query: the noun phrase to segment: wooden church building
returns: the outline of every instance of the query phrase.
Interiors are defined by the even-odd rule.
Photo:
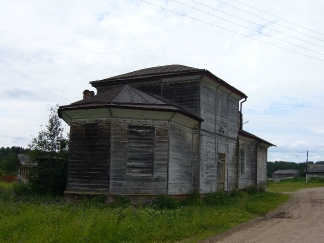
[[[83,99],[66,106],[59,106],[58,114],[70,127],[70,136],[68,180],[65,193],[66,197],[73,197],[79,194],[105,194],[112,198],[116,195],[124,195],[135,199],[147,199],[159,194],[181,196],[188,194],[195,190],[202,194],[222,190],[242,189],[250,186],[265,187],[267,179],[267,149],[274,145],[242,129],[242,104],[248,98],[245,94],[216,76],[207,70],[178,65],[168,65],[144,69],[96,81],[89,82],[98,92],[84,90]]]

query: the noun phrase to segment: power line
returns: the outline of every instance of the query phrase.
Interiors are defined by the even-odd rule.
[[[213,24],[196,18],[180,13],[173,10],[168,9],[152,3],[147,2],[143,0],[138,0],[140,1],[151,5],[167,11],[172,12],[197,21],[215,27],[225,30],[229,32],[237,34],[263,43],[279,48],[290,52],[304,56],[309,58],[323,62],[324,62],[324,60],[307,55],[303,54],[299,52],[295,51],[269,43],[270,42],[263,41],[249,36],[224,28]]]
[[[255,118],[260,119],[258,118],[263,119],[270,119],[275,117],[273,116],[261,116],[263,117],[259,116],[252,116],[244,115],[244,117],[245,119],[250,118]],[[324,114],[319,114],[317,115],[289,115],[289,117],[303,117],[318,116],[324,116]]]
[[[324,34],[314,30],[308,28],[297,24],[282,18],[277,16],[261,10],[256,8],[249,5],[236,0],[232,0],[246,6],[261,12],[264,13],[265,13],[271,16],[275,17],[284,21],[292,24],[297,26],[311,31],[319,34],[324,35]]]
[[[205,4],[203,4],[193,0],[189,0],[198,4],[206,7],[220,12],[233,17],[244,21],[261,27],[286,36],[293,38],[297,40],[299,40],[312,45],[322,48],[324,48],[324,47],[313,43],[299,38],[276,30],[263,25],[261,25],[251,21],[245,19],[232,14],[226,12],[212,7]],[[175,0],[170,0],[184,5],[186,5]],[[187,4],[186,6],[188,6]]]
[[[257,17],[270,22],[274,22],[270,20],[255,14],[249,12],[232,5],[227,3],[220,0],[216,0],[224,4],[232,7],[239,10],[249,14]],[[282,27],[296,32],[306,36],[322,42],[324,42],[323,40],[316,38],[301,32],[296,30],[294,30],[290,28],[280,24],[276,23],[273,24],[275,24]],[[193,1],[195,0],[190,0]]]
[[[211,16],[218,18],[230,23],[244,28],[258,33],[262,35],[268,36],[269,37],[286,43],[309,51],[312,52],[322,55],[324,55],[324,54],[316,51],[314,51],[308,48],[292,43],[288,41],[283,40],[272,36],[268,34],[263,33],[259,31],[242,25],[225,19],[225,18],[220,17],[207,12],[201,10],[188,5],[175,0],[170,0],[176,2],[182,5],[186,6],[195,10]]]
[[[314,125],[314,124],[316,125],[320,124],[324,124],[324,123],[309,123],[305,122],[301,123],[291,123],[277,122],[262,122],[262,124],[288,124],[303,125]]]

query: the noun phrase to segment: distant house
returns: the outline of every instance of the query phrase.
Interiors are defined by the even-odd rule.
[[[307,170],[305,170],[306,176],[306,181],[308,178],[315,177],[324,177],[324,165],[318,165],[308,164],[307,166]]]
[[[285,179],[294,178],[299,176],[299,170],[278,170],[273,173],[273,180],[274,182],[278,182]]]
[[[17,177],[19,182],[27,183],[25,182],[27,182],[30,175],[36,170],[37,166],[36,164],[30,162],[28,155],[22,154],[17,154],[17,156],[19,160],[20,163],[18,169],[18,173]]]
[[[245,94],[216,76],[207,70],[178,65],[169,65],[144,69],[89,83],[97,89],[97,94],[88,90],[83,91],[83,99],[68,105],[59,107],[58,114],[70,127],[69,163],[68,180],[65,195],[72,198],[77,195],[105,193],[111,198],[119,194],[137,198],[147,198],[162,194],[176,196],[186,195],[195,190],[202,194],[222,190],[242,189],[250,186],[265,187],[267,179],[267,149],[274,145],[242,129],[242,104],[248,99]]]

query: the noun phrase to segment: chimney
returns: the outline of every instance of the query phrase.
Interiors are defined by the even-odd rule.
[[[84,90],[83,93],[83,99],[87,99],[93,97],[94,97],[94,91]]]

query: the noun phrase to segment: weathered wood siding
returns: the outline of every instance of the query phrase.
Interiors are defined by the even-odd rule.
[[[193,189],[197,191],[199,190],[200,171],[199,150],[200,149],[199,146],[200,141],[199,140],[199,131],[197,130],[195,131],[193,131],[192,144],[192,158],[193,176]]]
[[[244,149],[245,153],[245,168],[244,175],[241,175],[240,165],[238,163],[239,172],[238,170],[239,182],[238,187],[239,189],[243,189],[250,186],[255,186],[256,178],[256,173],[255,152],[255,147],[256,147],[255,143],[240,141],[240,144],[239,149]]]
[[[200,193],[208,193],[217,190],[217,155],[218,151],[217,150],[217,146],[215,138],[216,138],[215,134],[204,131],[201,131],[200,136],[201,160],[200,167]]]
[[[151,83],[152,82],[146,83],[148,82],[142,83],[133,83],[132,85],[133,87],[142,91],[148,94],[154,95],[155,96],[161,99],[162,97],[162,86],[160,80],[159,82],[155,82]]]
[[[127,153],[127,157],[126,174],[133,176],[150,176],[154,174],[154,159],[155,137],[155,128],[152,126],[148,126],[128,125]]]
[[[193,80],[195,81],[169,82],[163,82],[162,85],[162,99],[173,104],[178,106],[192,113],[197,115],[198,114],[199,100],[199,84],[198,80]]]
[[[113,119],[112,124],[112,142],[110,180],[110,193],[115,194],[143,194],[141,193],[150,194],[163,194],[167,193],[167,175],[168,153],[168,122],[158,121],[160,122],[138,120],[118,119]],[[145,126],[154,127],[155,131],[154,145],[154,155],[153,174],[148,174],[138,173],[140,174],[133,173],[127,174],[127,168],[128,134],[129,126]]]
[[[199,80],[188,77],[188,81],[187,79],[178,77],[180,78],[174,78],[170,81],[171,80],[164,80],[148,82],[129,80],[130,81],[125,80],[122,84],[114,83],[116,84],[108,84],[104,86],[98,86],[97,89],[98,94],[121,86],[122,85],[127,84],[146,93],[153,95],[167,102],[178,106],[194,114],[198,115],[199,111]]]
[[[109,179],[108,175],[110,148],[110,123],[103,124],[93,123],[89,123],[89,121],[75,121],[70,128],[70,148],[68,178],[67,187],[67,191],[80,192],[92,192],[101,193],[108,192],[108,183]]]
[[[261,146],[257,146],[257,187],[266,187],[267,181],[267,148]]]
[[[188,194],[194,190],[194,183],[193,178],[197,179],[197,175],[193,173],[193,168],[197,168],[197,141],[193,141],[199,137],[193,136],[193,132],[192,130],[176,124],[170,122],[170,140],[169,169],[168,190],[168,194]]]
[[[204,120],[201,125],[200,142],[200,193],[206,193],[217,190],[217,177],[218,173],[217,169],[218,153],[225,154],[225,174],[224,189],[227,190],[237,189],[238,181],[237,175],[238,171],[238,141],[239,119],[239,101],[230,96],[223,91],[203,81],[202,80],[200,90],[200,115]]]
[[[238,188],[238,144],[237,140],[229,139],[228,138],[227,145],[227,159],[226,164],[227,162],[226,175],[226,186],[225,188],[229,191],[233,190]]]

